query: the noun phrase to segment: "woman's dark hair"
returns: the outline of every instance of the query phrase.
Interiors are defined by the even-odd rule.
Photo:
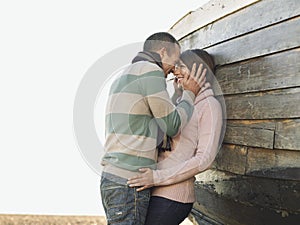
[[[207,69],[206,80],[212,85],[215,78],[214,79],[215,68],[215,64],[212,56],[204,50],[202,49],[190,49],[192,50],[187,50],[181,53],[180,58],[190,71],[191,71],[193,64],[196,63],[196,71],[201,63],[203,64],[204,68],[206,68]]]

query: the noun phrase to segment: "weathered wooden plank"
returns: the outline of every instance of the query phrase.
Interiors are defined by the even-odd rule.
[[[237,0],[211,0],[206,4],[194,11],[188,13],[171,27],[169,31],[171,33],[178,39],[208,24],[236,11],[253,3],[260,0],[245,0],[241,1]]]
[[[300,48],[286,51],[267,56],[253,59],[242,62],[232,64],[221,67],[216,70],[216,78],[224,94],[247,93],[255,91],[273,90],[275,89],[300,86]]]
[[[291,88],[287,89],[248,94],[244,94],[225,96],[226,107],[227,115],[227,119],[261,119],[284,118],[295,118],[300,117],[300,88]]]
[[[262,178],[258,179],[254,177],[236,176],[228,175],[222,172],[213,172],[209,170],[203,173],[202,177],[197,176],[196,189],[197,202],[194,204],[194,208],[209,217],[221,223],[235,225],[248,224],[246,225],[255,224],[288,224],[290,225],[299,223],[300,211],[299,199],[300,181],[290,181]]]
[[[225,143],[236,144],[240,145],[258,147],[269,148],[273,148],[274,139],[275,123],[268,121],[228,121],[227,123],[225,136],[223,142]]]
[[[246,174],[248,175],[280,179],[293,180],[300,180],[300,152],[295,151],[273,150],[269,149],[253,148],[248,148],[247,161]]]
[[[247,158],[247,147],[243,146],[240,146],[225,144],[224,143],[218,154],[213,164],[213,167],[217,168],[217,169],[231,172],[237,174],[241,174],[241,175],[245,174]]]
[[[208,13],[207,13],[209,9],[198,9],[199,13],[193,12],[187,15],[179,24],[176,24],[169,30],[178,37],[182,37],[194,31],[196,31],[180,41],[183,48],[189,48],[197,43],[199,48],[206,48],[210,46],[233,38],[265,27],[296,16],[300,14],[300,1],[296,0],[286,0],[283,5],[282,0],[264,0],[243,8],[236,12],[224,17],[220,14],[220,19],[216,20],[205,26],[199,27],[193,27],[194,23],[198,23],[206,18]],[[214,16],[218,16],[217,12]]]
[[[275,120],[228,120],[227,123],[232,126],[239,126],[244,127],[246,126],[250,128],[260,129],[269,130],[275,130],[276,125],[274,121]]]
[[[298,37],[300,32],[300,16],[283,22],[246,35],[235,38],[211,47],[206,49],[209,53],[213,55],[215,60],[216,64],[221,65],[227,64],[248,59],[277,52],[298,47],[300,46],[300,39],[295,37]],[[202,48],[201,43],[198,41],[188,46],[188,48]]]
[[[300,180],[300,152],[295,151],[266,149],[232,145],[227,144],[223,144],[222,148],[216,158],[213,164],[213,168],[215,168],[219,170],[226,171],[236,174],[245,175],[243,174],[254,176],[269,178],[289,180]]]
[[[222,224],[239,225],[269,224],[276,225],[298,225],[300,216],[298,212],[291,212],[285,209],[278,209],[276,210],[272,207],[266,207],[258,206],[254,204],[245,204],[240,202],[234,201],[221,195],[216,195],[215,193],[208,190],[204,188],[196,188],[196,195],[198,196],[199,202],[194,204],[194,210],[196,210],[217,222]],[[295,195],[290,196],[288,200],[296,204],[299,198]],[[198,219],[197,221],[201,224],[201,219],[199,219],[197,214],[192,211],[193,216]],[[287,196],[288,194],[291,192],[287,192]],[[252,197],[254,194],[252,192]],[[246,193],[249,194],[249,191]]]
[[[300,150],[300,119],[296,119],[294,120],[288,120],[277,122],[276,126],[275,139],[275,148],[280,149]],[[298,99],[298,101],[294,104],[299,104],[300,99]]]

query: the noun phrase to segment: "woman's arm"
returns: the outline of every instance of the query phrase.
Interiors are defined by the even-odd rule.
[[[140,190],[153,186],[157,186],[168,185],[180,182],[190,178],[202,171],[206,170],[211,164],[214,160],[217,154],[222,125],[222,110],[220,104],[214,99],[203,106],[206,108],[202,110],[202,114],[198,120],[199,137],[197,146],[196,153],[191,159],[185,161],[178,164],[178,158],[181,151],[184,151],[184,149],[178,150],[178,156],[175,152],[169,156],[164,163],[172,164],[173,166],[166,169],[157,170],[145,169],[140,170],[141,174],[128,180],[128,184],[132,187],[143,186]]]

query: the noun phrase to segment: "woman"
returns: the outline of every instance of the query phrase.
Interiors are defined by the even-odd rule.
[[[208,168],[214,160],[218,152],[222,126],[222,109],[220,103],[215,99],[213,91],[211,87],[213,80],[214,63],[212,58],[206,51],[198,49],[184,51],[180,57],[180,62],[173,72],[176,77],[176,83],[180,85],[184,78],[189,76],[190,72],[194,66],[198,67],[205,66],[207,70],[206,79],[207,81],[198,94],[195,99],[194,106],[194,111],[190,121],[182,130],[179,136],[172,139],[171,146],[171,151],[164,151],[160,152],[158,160],[157,170],[152,170],[148,168],[140,169],[141,175],[129,179],[128,183],[130,187],[141,187],[137,189],[140,190],[153,186],[151,198],[145,225],[178,225],[187,217],[190,212],[195,201],[194,184],[194,176]],[[175,94],[180,95],[180,89],[176,87]]]

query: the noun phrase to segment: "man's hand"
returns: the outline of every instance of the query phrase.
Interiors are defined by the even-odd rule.
[[[153,176],[153,172],[151,169],[147,168],[142,168],[138,170],[142,173],[141,174],[131,178],[129,178],[127,183],[129,186],[130,187],[140,187],[136,190],[138,191],[141,191],[151,187],[154,186]]]
[[[179,85],[178,80],[179,79],[175,78],[173,83],[174,91],[175,92],[177,96],[182,96],[182,94],[183,90],[181,85]]]
[[[198,69],[196,73],[196,63],[194,63],[191,71],[189,75],[189,76],[184,77],[183,82],[182,80],[182,85],[185,90],[189,90],[193,92],[195,95],[196,96],[205,83],[206,81],[206,74],[207,70],[205,69],[203,69],[203,64],[200,64]]]

